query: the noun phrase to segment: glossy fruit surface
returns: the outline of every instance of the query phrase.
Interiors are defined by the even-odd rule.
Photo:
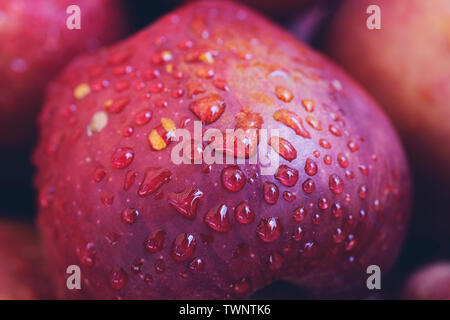
[[[410,177],[402,148],[389,122],[373,101],[347,76],[324,58],[245,6],[221,1],[207,1],[188,5],[163,17],[151,26],[122,43],[74,61],[50,87],[47,101],[40,118],[41,130],[40,143],[34,157],[38,170],[36,185],[39,191],[40,222],[59,295],[65,297],[145,299],[201,299],[244,298],[280,278],[298,283],[315,295],[327,296],[365,288],[367,265],[378,264],[387,272],[398,253],[408,221],[410,205]],[[274,152],[274,173],[263,175],[261,158],[255,164],[230,163],[175,164],[170,152],[180,144],[171,140],[176,127],[194,130],[195,121],[202,121],[203,129],[258,130],[278,129],[267,141],[259,140],[258,150],[265,147]],[[72,263],[80,264],[84,275],[83,290],[77,294],[65,289],[65,268]],[[189,160],[199,159],[204,152],[207,139],[202,142],[186,140],[196,150],[186,155]],[[236,156],[244,158],[254,154],[255,144],[251,143]],[[215,147],[222,148],[221,143],[214,139]]]

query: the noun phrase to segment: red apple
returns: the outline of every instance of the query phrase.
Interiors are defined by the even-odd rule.
[[[327,39],[328,53],[368,89],[381,104],[393,120],[408,148],[412,159],[423,174],[435,177],[448,186],[450,179],[450,167],[442,164],[450,162],[450,150],[448,143],[450,136],[450,123],[444,119],[450,118],[450,2],[446,0],[425,1],[421,0],[402,1],[380,0],[349,0],[343,2],[330,27]],[[366,20],[370,15],[365,12],[370,5],[378,5],[381,13],[381,29],[370,30],[366,26]]]
[[[54,297],[48,284],[48,275],[43,261],[39,238],[35,229],[30,225],[19,222],[8,221],[3,219],[0,223],[0,300],[18,300],[41,299],[49,299]]]
[[[436,262],[426,266],[415,272],[408,280],[404,290],[404,299],[425,300],[450,300],[450,262],[443,262]]]
[[[75,60],[49,88],[45,107],[40,118],[40,142],[33,159],[39,170],[35,181],[40,195],[40,222],[58,293],[62,297],[145,299],[204,299],[243,298],[279,279],[298,284],[315,296],[355,295],[366,288],[367,266],[377,264],[386,273],[397,256],[408,223],[411,187],[408,165],[398,138],[386,117],[361,88],[329,61],[276,26],[244,6],[223,1],[205,1],[190,4],[165,16],[138,34],[114,46]],[[193,140],[196,150],[185,158],[204,159],[204,164],[176,164],[172,150],[192,143],[192,137],[180,142],[171,141],[178,128],[186,128],[190,134],[199,124],[205,129],[240,131],[249,139],[252,128],[261,134],[273,129],[269,141],[248,139],[246,150],[227,148],[226,152],[239,151],[229,164],[207,163],[207,146],[215,145],[217,154],[223,144],[201,136]],[[83,284],[80,292],[67,291],[65,269],[72,263],[82,268]],[[271,151],[274,171],[267,174],[264,156],[256,158],[255,149]]]
[[[61,69],[71,58],[82,52],[90,51],[119,38],[125,32],[125,25],[124,16],[118,0],[81,0],[77,1],[63,0],[35,0],[31,1],[21,0],[0,0],[0,40],[2,44],[0,52],[0,126],[0,146],[14,148],[32,141],[36,115],[43,99],[45,86]],[[67,8],[76,3],[81,11],[81,29],[69,30],[65,23],[74,11],[66,12]]]

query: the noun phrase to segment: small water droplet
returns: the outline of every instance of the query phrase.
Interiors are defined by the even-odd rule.
[[[113,289],[118,290],[122,289],[126,284],[128,279],[128,277],[126,273],[123,269],[119,268],[121,269],[113,269],[110,273],[110,284]]]
[[[276,121],[281,122],[290,128],[295,131],[296,134],[304,138],[308,139],[312,138],[310,134],[303,125],[303,122],[301,118],[295,113],[286,109],[278,109],[273,115],[273,117]]]
[[[294,212],[292,216],[294,220],[294,221],[299,222],[303,221],[306,215],[306,209],[303,207],[298,207]]]
[[[324,197],[320,197],[322,198],[319,198],[318,202],[318,206],[321,210],[325,210],[328,209],[329,205],[329,202],[327,198]]]
[[[266,218],[262,219],[258,225],[257,232],[258,237],[265,242],[272,242],[276,240],[280,237],[281,233],[281,227],[279,219],[275,217],[271,217],[273,218]]]
[[[296,241],[300,241],[303,237],[303,231],[301,227],[302,226],[297,226],[295,229],[295,230],[292,236],[292,239]]]
[[[339,164],[342,168],[347,168],[349,164],[348,158],[342,153],[340,153],[337,155],[337,159]]]
[[[292,91],[281,86],[277,86],[275,89],[275,93],[278,99],[279,99],[284,102],[290,102],[293,100],[294,96],[292,92]]]
[[[134,158],[134,153],[133,149],[125,147],[118,147],[114,152],[111,158],[112,166],[118,169],[122,169],[125,168],[130,165],[130,164]]]
[[[278,199],[279,195],[279,191],[277,186],[273,183],[269,182],[265,182],[263,186],[263,195],[265,202],[272,205],[276,203]]]
[[[236,206],[235,211],[235,219],[239,222],[243,224],[248,224],[252,222],[253,222],[255,214],[248,204],[247,200],[240,203],[240,204]]]
[[[196,213],[197,205],[199,201],[203,196],[203,192],[201,190],[191,187],[186,187],[183,191],[176,193],[170,193],[168,196],[168,203],[174,207],[179,213],[186,217],[190,219],[194,219],[196,217]]]
[[[191,234],[185,233],[180,233],[175,239],[172,246],[172,255],[173,259],[179,262],[186,261],[193,253],[195,249],[196,245],[195,237]]]
[[[205,265],[205,264],[204,260],[198,257],[196,257],[189,263],[188,267],[191,272],[196,273],[200,272],[204,269]]]
[[[367,195],[368,195],[368,191],[367,186],[363,185],[360,185],[358,189],[358,194],[361,200],[362,199],[366,199]]]
[[[189,109],[202,121],[206,124],[210,124],[210,123],[214,122],[221,116],[225,109],[225,102],[223,98],[217,94],[211,94],[194,101],[189,105]]]
[[[335,194],[340,194],[343,192],[344,188],[344,183],[342,179],[337,175],[336,174],[332,174],[329,178],[329,187],[331,191]]]
[[[239,168],[238,166],[226,166],[222,171],[221,175],[222,183],[227,190],[234,192],[240,191],[244,186],[246,181],[246,178],[244,174]]]
[[[331,209],[332,213],[332,214],[335,218],[339,218],[343,215],[344,211],[344,209],[340,203],[337,202],[333,204]]]
[[[314,176],[317,173],[318,169],[317,165],[312,159],[308,158],[307,157],[304,168],[306,174],[310,176]]]
[[[166,233],[162,230],[155,230],[146,238],[144,242],[144,246],[147,251],[151,253],[155,253],[159,251],[163,248],[165,235]]]
[[[299,174],[297,170],[289,167],[286,165],[281,165],[277,170],[276,174],[275,172],[275,177],[279,182],[285,186],[290,187],[292,187],[297,183]]]
[[[131,225],[132,224],[135,222],[139,214],[138,210],[130,208],[125,208],[121,213],[121,219],[126,223]]]
[[[302,188],[305,193],[310,194],[315,191],[315,185],[314,181],[310,178],[309,178],[305,180],[302,185]]]
[[[219,232],[228,232],[231,230],[231,226],[229,222],[228,214],[228,210],[227,206],[222,204],[215,207],[211,209],[205,214],[204,219],[205,223],[213,230]]]

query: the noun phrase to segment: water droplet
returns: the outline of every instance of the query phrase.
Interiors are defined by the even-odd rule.
[[[164,242],[165,235],[166,233],[162,230],[155,230],[146,238],[144,242],[144,246],[148,252],[153,253],[155,253],[161,250],[163,246]]]
[[[324,148],[325,149],[329,149],[331,148],[331,144],[325,139],[320,139],[319,142],[320,146]]]
[[[99,166],[94,170],[94,174],[93,177],[95,182],[98,183],[102,181],[106,175],[106,173],[103,166]]]
[[[339,126],[332,124],[329,127],[329,132],[338,137],[340,137],[342,134],[340,130]]]
[[[292,92],[292,91],[281,86],[277,86],[275,89],[275,93],[278,99],[279,99],[284,102],[290,102],[293,100],[294,96]]]
[[[228,213],[228,209],[226,205],[219,205],[211,209],[205,214],[204,219],[205,223],[213,230],[217,231],[218,232],[228,232],[231,230],[231,226],[229,222]]]
[[[328,209],[329,205],[329,202],[327,198],[324,197],[320,197],[322,198],[319,198],[318,202],[318,206],[321,210],[325,210]]]
[[[225,109],[225,102],[223,98],[217,94],[211,94],[194,101],[189,105],[189,109],[202,121],[206,124],[210,124],[210,123],[214,122],[221,116]]]
[[[298,207],[294,212],[292,216],[294,220],[294,221],[299,222],[303,221],[305,217],[306,213],[306,209],[303,207]]]
[[[107,111],[111,113],[119,113],[129,104],[130,100],[128,97],[120,97],[113,99],[109,99],[104,102],[104,106]]]
[[[360,170],[360,171],[363,175],[368,176],[369,174],[369,168],[365,165],[360,165],[358,166]]]
[[[91,242],[89,242],[85,245],[81,247],[76,250],[81,263],[85,266],[90,267],[92,267],[95,263],[96,249],[95,245]]]
[[[112,166],[118,169],[122,169],[125,168],[130,165],[134,157],[134,153],[133,149],[125,147],[121,147],[116,149],[111,158]]]
[[[139,197],[144,197],[149,195],[153,193],[158,190],[161,186],[169,181],[172,177],[172,173],[168,169],[164,168],[148,168],[145,173],[144,178],[139,188],[138,193]]]
[[[179,213],[186,217],[190,219],[194,219],[196,217],[196,213],[197,205],[199,201],[203,196],[203,192],[198,189],[191,187],[186,187],[183,191],[176,193],[170,193],[168,196],[168,203],[174,207]]]
[[[125,208],[121,213],[121,219],[126,223],[131,225],[132,224],[135,222],[139,214],[138,210],[130,208]]]
[[[277,186],[273,183],[269,182],[265,182],[263,186],[263,195],[265,202],[272,205],[276,203],[278,199],[279,195],[279,191]]]
[[[266,218],[262,219],[258,225],[257,232],[258,237],[265,242],[272,242],[276,240],[280,237],[281,233],[281,226],[278,218],[274,217],[270,218]]]
[[[322,130],[322,126],[320,120],[319,120],[315,117],[312,115],[308,115],[305,120],[311,127],[319,131]]]
[[[130,170],[128,170],[125,176],[123,189],[126,191],[128,191],[131,187],[133,183],[135,178],[136,178],[136,174],[134,171]]]
[[[359,148],[358,144],[354,141],[350,140],[347,145],[350,151],[353,152],[357,151]]]
[[[358,194],[360,198],[361,199],[365,199],[367,197],[368,191],[367,186],[363,185],[360,185],[358,189]]]
[[[317,173],[318,169],[317,165],[312,159],[308,158],[307,157],[304,168],[306,174],[310,175],[308,176],[313,176]]]
[[[222,171],[221,177],[222,181],[222,183],[227,190],[234,192],[240,191],[244,186],[246,181],[246,178],[244,174],[239,168],[238,166],[226,166]]]
[[[172,255],[173,259],[179,262],[185,261],[192,255],[194,251],[196,246],[196,242],[194,237],[192,234],[182,233],[175,238],[175,239],[172,246]]]
[[[278,137],[271,137],[268,144],[282,157],[288,161],[291,161],[297,158],[297,152],[290,142],[282,138]]]
[[[320,214],[317,213],[313,215],[312,220],[313,224],[315,225],[319,225],[321,220],[321,218]]]
[[[326,165],[331,165],[332,163],[332,159],[331,155],[327,155],[329,154],[325,155],[324,154],[323,160]]]
[[[198,257],[196,257],[189,263],[188,267],[191,272],[196,273],[200,272],[204,269],[205,265],[205,264],[204,260]]]
[[[118,290],[122,289],[126,284],[128,279],[128,277],[124,270],[120,268],[121,269],[113,269],[110,273],[110,284],[113,289]]]
[[[345,154],[340,153],[337,155],[337,159],[339,164],[342,168],[347,168],[349,164],[348,158],[344,155]]]
[[[281,109],[277,111],[273,114],[273,118],[277,121],[281,122],[290,128],[295,131],[296,134],[304,138],[308,139],[312,138],[310,134],[303,125],[303,122],[301,118],[295,113],[286,109]]]
[[[275,172],[275,177],[279,182],[285,186],[290,187],[292,187],[297,183],[299,175],[297,170],[289,167],[285,165],[281,165],[277,170],[276,174]]]
[[[296,198],[296,197],[292,192],[288,191],[284,191],[283,193],[283,197],[285,201],[290,202],[294,201]]]
[[[337,175],[336,174],[332,174],[329,178],[329,187],[331,191],[335,194],[340,194],[343,192],[344,188],[344,183],[342,179]]]
[[[343,215],[344,211],[344,209],[340,203],[337,202],[333,204],[331,209],[332,213],[332,214],[335,218],[339,218]]]
[[[310,194],[315,191],[315,184],[313,180],[309,178],[305,180],[302,185],[302,188],[305,193]]]
[[[339,244],[337,243],[341,243],[344,240],[345,236],[342,230],[340,229],[342,228],[337,228],[334,234],[333,235],[333,242]]]
[[[253,222],[255,216],[253,211],[249,206],[247,201],[244,201],[240,203],[240,204],[236,206],[235,211],[235,218],[239,223],[246,224]]]
[[[134,121],[136,125],[141,126],[145,125],[146,124],[151,120],[152,116],[151,110],[147,109],[144,109],[140,111],[136,113],[136,114],[134,117]]]
[[[302,104],[304,108],[307,112],[313,112],[314,110],[315,101],[311,99],[303,99],[302,102]]]
[[[296,241],[300,241],[303,237],[303,231],[301,227],[302,226],[297,226],[292,236],[292,239]]]

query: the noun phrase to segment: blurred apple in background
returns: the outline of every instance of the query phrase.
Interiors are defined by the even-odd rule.
[[[411,276],[406,285],[404,291],[404,299],[427,300],[450,300],[450,262],[446,262],[436,262],[427,266],[426,266],[419,270]]]
[[[60,71],[61,67],[77,54],[95,49],[118,38],[125,33],[125,24],[126,19],[119,0],[80,0],[76,2],[81,11],[81,29],[69,30],[65,22],[70,15],[66,11],[68,6],[72,5],[74,1],[66,0],[0,0],[0,39],[1,43],[0,60],[0,148],[8,147],[12,149],[16,149],[21,146],[30,144],[34,139],[35,119],[43,98],[46,84]]]
[[[30,225],[19,222],[15,222],[4,220],[0,220],[0,300],[11,299],[21,300],[30,299],[49,299],[53,297],[48,284],[48,276],[46,273],[42,257],[39,238],[35,229]]]
[[[416,176],[416,228],[417,233],[428,232],[432,237],[450,234],[450,214],[449,210],[450,186],[450,149],[449,145],[450,135],[450,50],[450,0],[435,0],[431,1],[415,0],[406,1],[396,0],[345,0],[333,20],[326,38],[326,45],[329,55],[361,82],[382,105],[393,121],[407,146]],[[370,5],[378,5],[381,12],[381,29],[369,30],[365,24],[370,15],[365,12]]]

